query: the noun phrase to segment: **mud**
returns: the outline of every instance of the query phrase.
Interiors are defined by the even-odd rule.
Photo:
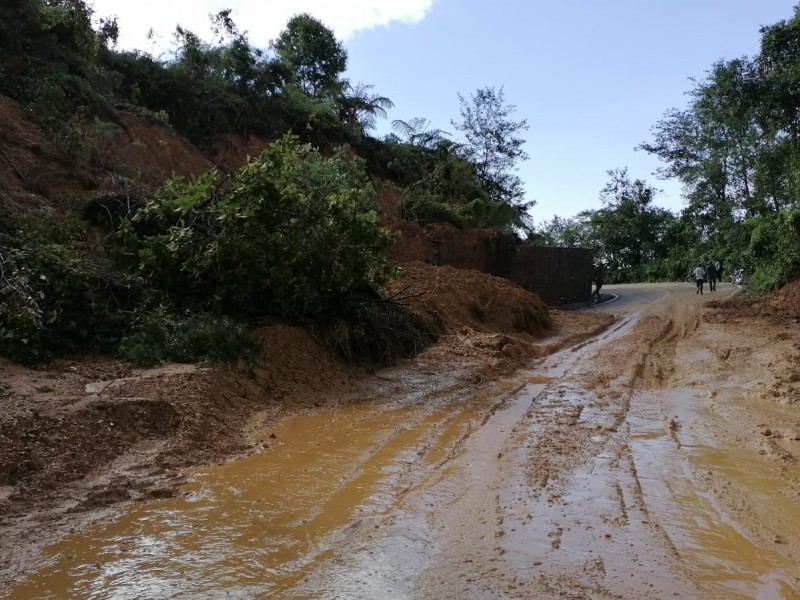
[[[188,480],[175,497],[132,504],[50,546],[30,562],[5,595],[10,598],[217,598],[800,598],[800,464],[799,380],[800,335],[771,313],[733,312],[729,305],[708,307],[709,298],[695,296],[690,285],[647,287],[637,303],[610,303],[602,309],[622,315],[613,326],[589,339],[575,334],[542,340],[521,371],[503,368],[506,357],[498,350],[494,365],[472,359],[495,345],[456,331],[414,363],[363,380],[349,401],[313,407],[265,427],[255,418],[251,429],[257,452],[233,463],[185,472]],[[732,296],[737,289],[721,285],[714,299]],[[555,318],[568,319],[590,321],[584,313]],[[637,287],[610,291],[633,295]]]

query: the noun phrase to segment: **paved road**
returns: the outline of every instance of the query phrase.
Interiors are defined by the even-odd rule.
[[[675,294],[690,297],[695,293],[695,288],[692,284],[680,282],[671,282],[669,283],[646,283],[611,285],[604,286],[601,292],[604,301],[589,308],[591,309],[614,314],[627,314],[635,310],[639,310],[645,305],[655,303]],[[706,289],[703,297],[696,300],[705,301],[727,297],[735,286],[722,283],[717,286],[717,293],[711,293]]]

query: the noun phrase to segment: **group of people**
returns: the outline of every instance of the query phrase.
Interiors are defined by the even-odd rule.
[[[703,294],[704,284],[707,282],[709,286],[709,291],[716,292],[716,282],[722,278],[722,263],[719,261],[709,261],[705,267],[699,265],[694,269],[692,273],[696,283],[696,294]]]
[[[696,294],[704,294],[704,286],[707,282],[711,292],[716,292],[716,283],[722,279],[722,262],[718,260],[710,260],[705,267],[699,265],[692,270],[690,276],[696,282]],[[595,291],[591,294],[595,304],[602,301],[600,291],[604,284],[604,280],[602,276],[598,276],[595,280]]]

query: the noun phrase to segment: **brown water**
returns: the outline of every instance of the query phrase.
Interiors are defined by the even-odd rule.
[[[429,407],[356,405],[290,418],[274,429],[273,448],[227,465],[196,473],[181,497],[144,504],[134,504],[118,518],[67,539],[47,550],[46,566],[12,591],[12,598],[129,598],[216,595],[233,590],[239,598],[277,593],[293,585],[320,561],[330,556],[336,540],[331,535],[375,513],[390,509],[393,501],[428,471],[444,463],[471,429],[478,426],[487,406],[481,399],[451,403],[437,409]]]
[[[800,468],[795,464],[777,466],[754,448],[728,446],[721,448],[708,445],[709,440],[703,440],[703,421],[712,419],[696,391],[687,389],[661,392],[639,397],[632,407],[630,419],[632,425],[631,446],[641,487],[650,512],[656,517],[669,538],[692,580],[706,598],[800,598],[800,568],[797,562],[755,540],[744,519],[747,503],[764,503],[773,515],[779,514],[786,537],[797,539],[800,534],[800,503],[789,493],[792,479],[800,478]],[[685,424],[672,434],[662,419],[647,417],[654,407],[659,407]],[[714,487],[729,487],[741,506],[733,511],[719,501]]]

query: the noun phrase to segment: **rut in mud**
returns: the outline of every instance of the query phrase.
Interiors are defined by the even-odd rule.
[[[755,318],[713,318],[688,286],[656,286],[652,303],[607,307],[623,316],[610,330],[533,362],[526,373],[465,387],[463,372],[442,373],[435,362],[386,371],[363,401],[293,416],[261,434],[264,451],[228,465],[193,473],[180,497],[137,505],[49,548],[37,569],[11,589],[10,597],[72,598],[203,597],[324,598],[795,598],[800,597],[800,473],[795,456],[800,449],[800,414],[795,404],[797,380],[790,371],[798,356],[800,336],[780,325]],[[721,296],[734,291],[721,285]]]

